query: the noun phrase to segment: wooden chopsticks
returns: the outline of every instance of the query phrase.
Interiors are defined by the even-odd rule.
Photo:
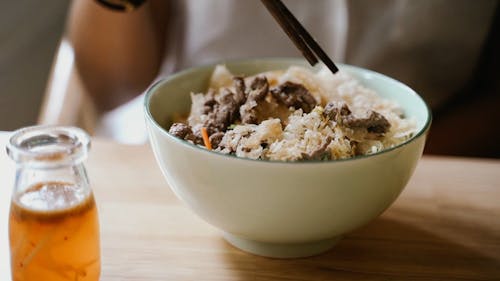
[[[338,68],[309,33],[282,2],[281,0],[261,0],[264,5],[295,45],[301,52],[308,62],[313,66],[318,63],[318,59],[324,63],[333,73],[337,73]]]

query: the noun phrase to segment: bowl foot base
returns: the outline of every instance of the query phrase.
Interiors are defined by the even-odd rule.
[[[296,258],[314,256],[325,252],[332,248],[340,239],[340,236],[329,239],[305,243],[293,243],[288,244],[260,242],[244,238],[228,233],[224,233],[224,238],[232,245],[242,250],[256,255],[275,258]]]

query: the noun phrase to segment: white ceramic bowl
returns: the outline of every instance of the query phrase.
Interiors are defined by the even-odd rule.
[[[225,238],[236,247],[258,255],[274,257],[300,257],[318,254],[331,248],[342,235],[365,224],[379,215],[394,202],[409,180],[422,153],[431,118],[430,111],[422,99],[410,88],[395,80],[375,72],[347,65],[339,65],[341,71],[347,71],[366,86],[378,92],[382,96],[396,101],[403,107],[406,116],[417,119],[417,132],[413,138],[398,146],[373,155],[356,157],[351,159],[322,162],[304,162],[288,163],[242,159],[205,150],[170,135],[165,128],[170,117],[176,113],[187,113],[190,107],[190,92],[205,92],[214,64],[186,70],[158,82],[149,89],[145,99],[145,115],[154,154],[163,173],[174,193],[197,214],[209,223],[222,230]],[[255,59],[251,60],[224,62],[233,73],[249,75],[275,69],[285,69],[291,65],[307,65],[302,59]]]

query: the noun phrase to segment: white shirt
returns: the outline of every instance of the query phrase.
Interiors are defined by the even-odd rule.
[[[447,103],[472,77],[485,40],[487,36],[497,2],[493,0],[474,1],[460,0],[388,0],[382,1],[360,0],[286,0],[285,4],[312,34],[334,61],[356,65],[380,72],[400,80],[416,90],[434,109]],[[235,0],[176,0],[171,15],[175,21],[169,26],[166,55],[159,77],[163,77],[180,69],[229,59],[259,57],[300,57],[300,53],[259,1]],[[146,137],[142,115],[142,95],[131,102],[111,112],[104,117],[97,132],[128,142],[144,142]]]

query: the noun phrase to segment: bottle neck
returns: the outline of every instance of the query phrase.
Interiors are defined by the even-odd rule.
[[[75,165],[68,165],[47,169],[29,166],[17,165],[16,178],[13,195],[14,196],[27,190],[39,184],[52,183],[59,183],[67,185],[73,185],[83,192],[90,191],[88,179],[84,165],[80,163]]]

